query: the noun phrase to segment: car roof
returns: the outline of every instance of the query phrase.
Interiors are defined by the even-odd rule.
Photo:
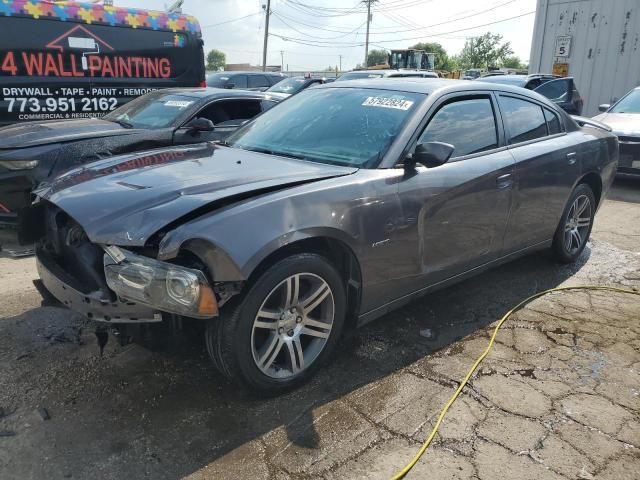
[[[526,75],[492,75],[480,77],[475,81],[480,82],[485,81],[492,83],[500,83],[505,81],[513,83],[520,81],[519,82],[523,85],[527,83],[533,77]]]
[[[506,84],[475,81],[456,80],[437,78],[414,78],[400,77],[396,78],[361,79],[325,84],[315,88],[356,88],[397,91],[401,91],[411,93],[419,93],[429,95],[437,91],[441,93],[472,91],[497,91],[515,93],[521,95],[526,95],[539,100],[545,98],[521,87]]]
[[[162,94],[171,94],[187,96],[201,99],[204,98],[210,98],[223,97],[227,98],[232,97],[240,97],[262,98],[273,97],[272,93],[235,89],[229,89],[210,87],[201,87],[187,88],[175,87],[155,91],[155,93]]]

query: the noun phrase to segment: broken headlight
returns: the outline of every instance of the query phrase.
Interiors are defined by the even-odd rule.
[[[120,248],[112,246],[105,247],[104,266],[107,284],[116,294],[124,299],[156,308],[163,311],[196,318],[209,318],[218,315],[217,300],[202,271],[188,268],[160,261],[147,257],[141,256]]]

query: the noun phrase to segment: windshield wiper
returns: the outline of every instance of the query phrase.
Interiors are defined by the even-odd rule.
[[[134,128],[133,124],[130,123],[124,120],[118,119],[112,119],[111,122],[116,123],[125,128],[130,129]]]
[[[240,147],[246,150],[261,153],[297,159],[304,160],[307,158],[302,155],[285,152],[281,152],[260,147]]]

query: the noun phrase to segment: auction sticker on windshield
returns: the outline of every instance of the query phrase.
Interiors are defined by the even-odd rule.
[[[380,97],[369,97],[361,104],[364,106],[369,106],[386,108],[390,108],[402,110],[409,110],[414,102],[400,98]]]
[[[182,109],[187,107],[193,103],[192,101],[184,101],[170,100],[165,102],[165,106],[170,107],[176,107]]]

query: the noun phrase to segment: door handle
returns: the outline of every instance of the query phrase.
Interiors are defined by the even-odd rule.
[[[502,189],[510,187],[513,183],[512,174],[508,173],[509,174],[504,174],[497,177],[496,182],[499,189]]]
[[[569,165],[573,165],[575,164],[577,160],[576,156],[576,152],[571,152],[567,154],[568,163]]]

